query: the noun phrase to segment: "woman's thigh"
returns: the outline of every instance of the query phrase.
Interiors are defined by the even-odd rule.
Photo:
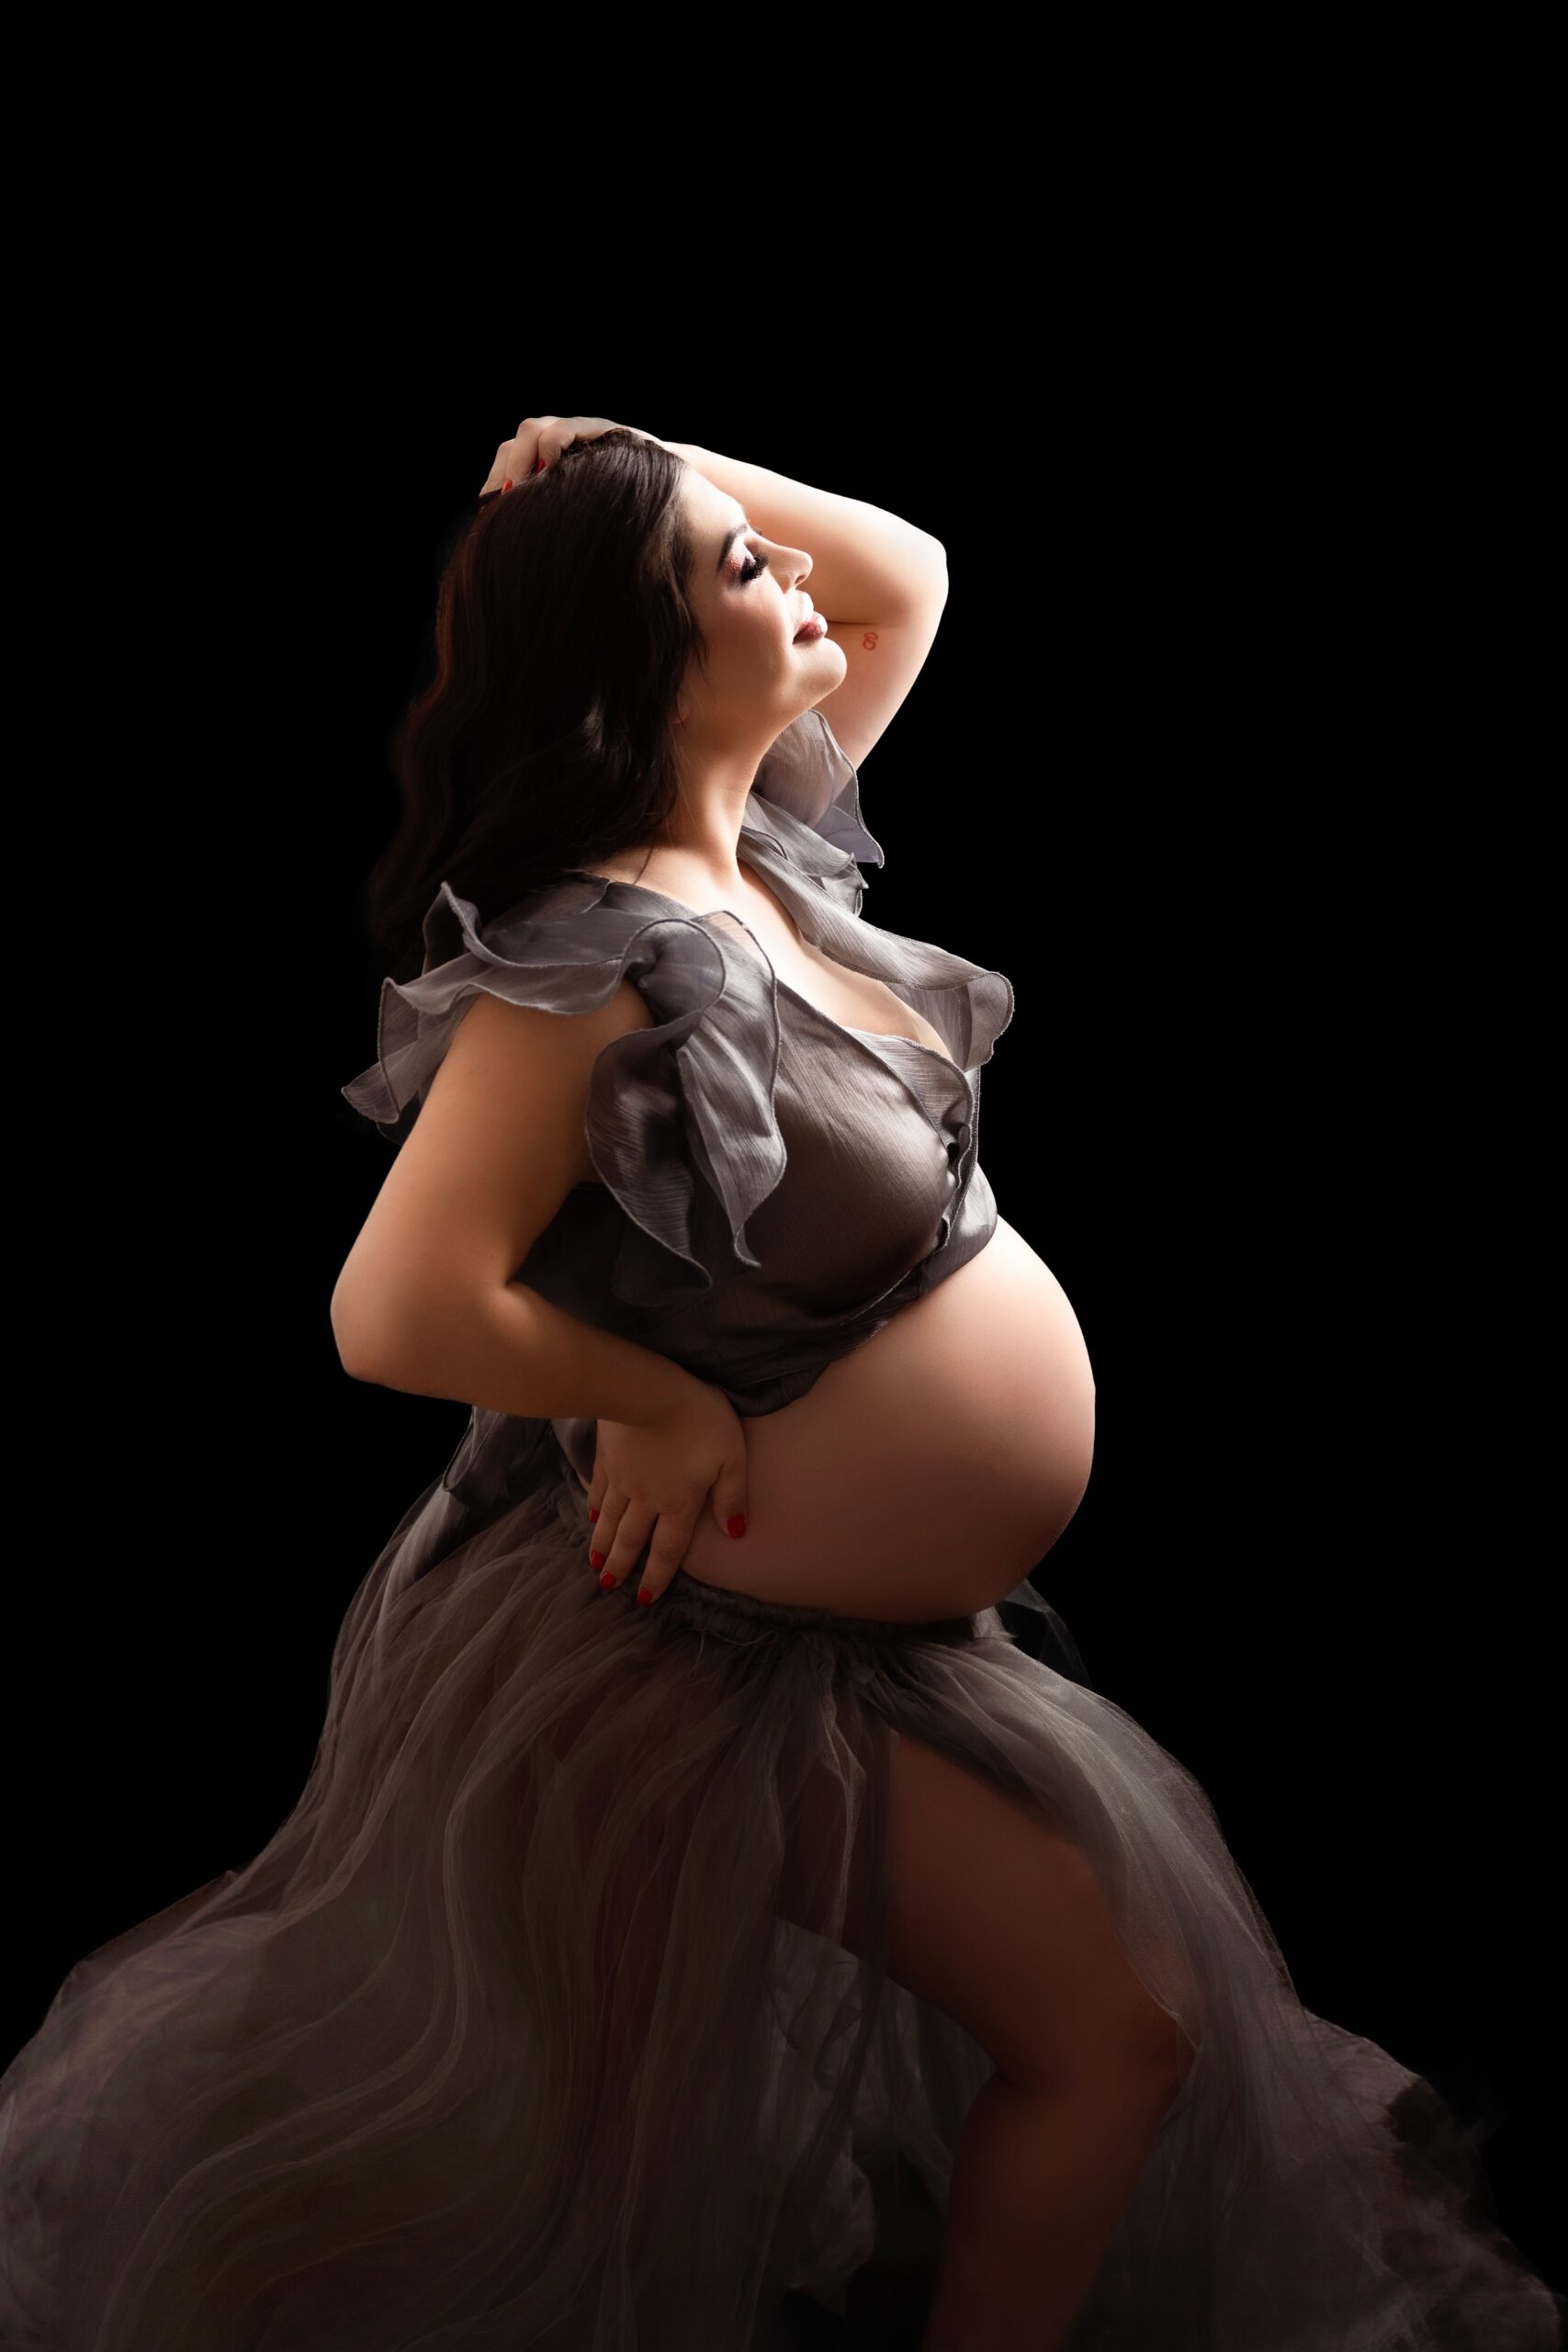
[[[1120,1948],[1108,1899],[1086,1855],[1047,1815],[923,1742],[894,1734],[888,1845],[891,1976],[962,2024],[1010,2080],[1061,2092],[1121,2084],[1134,2095],[1173,2096],[1193,2054],[1181,2028],[1146,1989]]]

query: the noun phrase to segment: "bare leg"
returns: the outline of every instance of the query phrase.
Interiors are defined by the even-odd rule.
[[[942,2261],[922,2352],[1056,2352],[1088,2294],[1117,2220],[1134,2191],[1164,2110],[1163,2105],[1092,2085],[1072,2092],[1046,2092],[1018,2085],[998,2073],[986,2083],[964,2123],[956,2152]]]
[[[1108,2243],[1192,2059],[1191,2046],[1174,2019],[1151,1996],[1121,1951],[1109,1902],[1086,1856],[1042,1813],[926,1744],[900,1736],[893,1741],[889,1973],[965,2027],[997,2065],[965,2120],[955,2148],[942,2261],[923,2352],[1057,2352],[1090,2290]]]

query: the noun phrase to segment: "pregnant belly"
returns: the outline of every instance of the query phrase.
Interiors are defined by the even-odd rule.
[[[691,1577],[767,1600],[898,1622],[966,1613],[993,1605],[1023,1578],[1067,1525],[1086,1489],[1092,1462],[1095,1386],[1082,1331],[1059,1283],[1021,1236],[1002,1219],[980,1253],[820,1375],[804,1396],[773,1413],[748,1419],[748,1533],[735,1540],[705,1517],[681,1565]]]

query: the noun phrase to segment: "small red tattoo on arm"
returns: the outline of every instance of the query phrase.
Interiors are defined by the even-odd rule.
[[[868,651],[874,650],[878,643],[878,637],[876,632],[873,630],[867,630],[863,636],[862,643],[864,650]]]

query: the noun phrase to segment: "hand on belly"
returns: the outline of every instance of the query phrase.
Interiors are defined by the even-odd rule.
[[[1082,1500],[1092,1462],[1095,1388],[1086,1345],[1070,1306],[1050,1270],[1003,1219],[985,1250],[861,1346],[826,1369],[804,1396],[771,1414],[748,1418],[748,1533],[728,1540],[708,1516],[700,1523],[682,1565],[693,1577],[767,1600],[898,1622],[965,1613],[992,1605],[1018,1584],[1055,1541]]]

